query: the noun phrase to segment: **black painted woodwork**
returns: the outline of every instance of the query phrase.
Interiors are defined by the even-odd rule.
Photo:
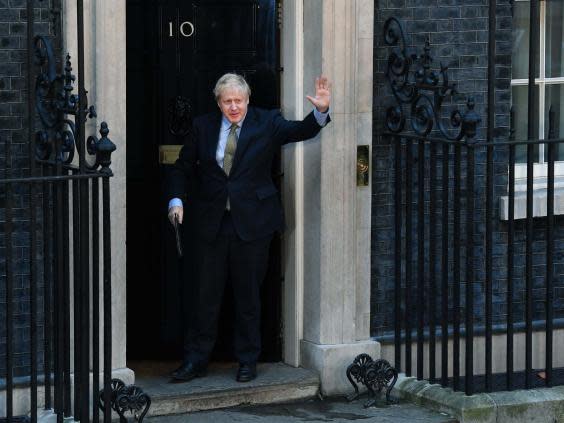
[[[182,144],[184,137],[177,132],[189,132],[191,118],[217,108],[212,92],[216,79],[226,72],[237,72],[246,76],[252,88],[251,104],[268,108],[279,108],[279,39],[276,8],[276,0],[200,0],[196,1],[166,0],[127,0],[127,284],[127,350],[129,359],[180,358],[183,325],[182,308],[189,307],[191,285],[194,281],[192,257],[194,250],[190,216],[189,202],[184,202],[187,224],[183,224],[185,257],[182,261],[177,258],[172,227],[165,218],[169,199],[164,196],[166,175],[170,165],[158,164],[158,148],[160,144]],[[281,290],[280,238],[277,234],[272,244],[268,274],[263,287],[263,360],[275,361],[281,359]],[[233,307],[228,286],[222,310],[218,340],[214,354],[215,359],[228,360],[233,358],[231,350]],[[189,121],[171,130],[171,107],[178,96],[188,100],[191,112]],[[184,21],[194,25],[194,33],[189,37],[181,36],[180,27]],[[273,166],[276,184],[280,184],[280,159],[276,158]],[[184,33],[188,35],[193,31],[190,25],[184,24]]]

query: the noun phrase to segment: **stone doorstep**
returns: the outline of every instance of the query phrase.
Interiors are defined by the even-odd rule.
[[[315,372],[301,368],[295,368],[279,363],[261,363],[258,367],[258,377],[253,381],[246,383],[239,383],[234,380],[237,365],[233,363],[215,365],[210,368],[206,377],[198,378],[186,383],[170,383],[170,379],[166,375],[173,367],[167,368],[168,372],[163,372],[161,366],[158,375],[153,368],[143,375],[143,370],[138,370],[135,384],[143,389],[151,398],[151,405],[148,416],[160,416],[231,407],[246,404],[269,404],[314,398],[319,392],[319,377]]]
[[[151,397],[151,406],[147,416],[161,416],[224,408],[250,404],[270,404],[315,398],[319,394],[320,379],[316,372],[300,368],[296,368],[280,363],[262,363],[258,365],[258,378],[248,383],[239,383],[234,380],[237,367],[235,363],[220,363],[211,365],[206,377],[198,378],[186,383],[171,383],[168,375],[179,363],[135,362],[130,366],[135,372],[135,384]],[[128,384],[133,382],[133,371],[128,368],[113,372],[112,376],[120,378]],[[56,417],[52,411],[42,411],[38,419],[39,423],[56,423]],[[75,421],[72,417],[64,421]],[[114,412],[114,418],[118,417]]]
[[[490,393],[483,393],[467,396],[461,392],[455,392],[450,388],[444,388],[437,384],[431,384],[426,381],[419,381],[414,377],[407,377],[401,373],[393,391],[395,395],[421,406],[453,416],[463,423],[519,423],[564,422],[564,386],[526,390],[505,391]]]

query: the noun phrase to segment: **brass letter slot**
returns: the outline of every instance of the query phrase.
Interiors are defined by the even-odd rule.
[[[369,166],[370,160],[370,150],[369,145],[358,145],[357,148],[357,176],[356,178],[357,182],[357,186],[369,186],[370,176],[370,170]]]
[[[159,145],[159,164],[170,165],[174,164],[178,158],[182,145]]]

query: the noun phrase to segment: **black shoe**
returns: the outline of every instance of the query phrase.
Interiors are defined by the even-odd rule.
[[[250,364],[240,363],[236,378],[237,382],[248,382],[256,378],[257,374],[256,367],[256,363]]]
[[[189,381],[197,377],[202,377],[206,375],[207,369],[205,365],[197,365],[191,362],[184,362],[181,366],[171,373],[171,377],[176,380],[181,381]]]

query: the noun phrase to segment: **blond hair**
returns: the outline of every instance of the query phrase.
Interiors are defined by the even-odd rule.
[[[217,101],[219,101],[222,93],[227,89],[235,89],[241,91],[247,95],[249,98],[251,94],[251,89],[246,81],[243,76],[237,74],[231,73],[227,73],[220,77],[215,86],[213,92]]]

